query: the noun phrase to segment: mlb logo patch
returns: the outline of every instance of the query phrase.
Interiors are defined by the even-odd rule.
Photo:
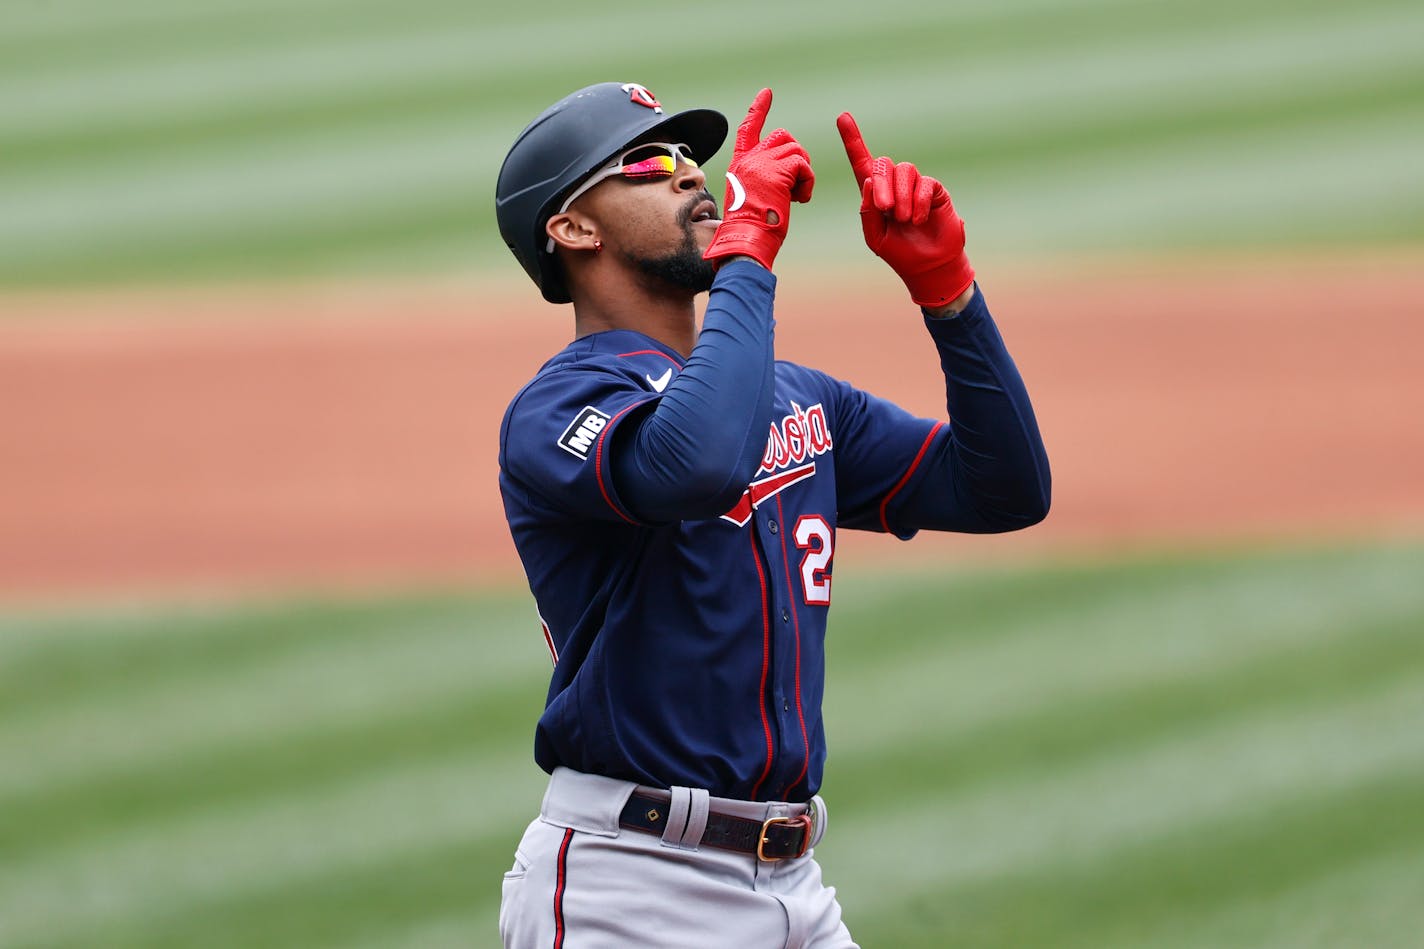
[[[591,406],[585,406],[564,431],[557,441],[559,447],[585,461],[593,446],[610,419],[609,415]]]

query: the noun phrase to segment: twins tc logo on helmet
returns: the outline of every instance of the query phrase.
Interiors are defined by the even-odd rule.
[[[624,92],[628,93],[632,102],[651,109],[661,115],[663,111],[660,104],[654,94],[644,86],[636,83],[624,83],[621,87]]]

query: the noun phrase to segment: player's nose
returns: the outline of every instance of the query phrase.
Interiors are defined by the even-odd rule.
[[[679,191],[705,190],[706,175],[702,168],[679,161],[674,177],[675,184]]]

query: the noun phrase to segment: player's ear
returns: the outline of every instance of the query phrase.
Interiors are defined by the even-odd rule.
[[[546,223],[546,232],[556,245],[572,250],[595,251],[597,232],[592,220],[577,210],[553,215]]]

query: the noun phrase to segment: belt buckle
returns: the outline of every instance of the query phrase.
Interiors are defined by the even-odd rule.
[[[763,822],[758,841],[756,852],[757,859],[764,862],[776,862],[781,860],[799,858],[805,855],[810,848],[813,835],[813,820],[809,809],[806,813],[792,817],[781,816],[768,818]],[[803,839],[799,852],[789,857],[785,856],[767,856],[763,850],[768,840],[768,829],[775,824],[801,824],[804,829]]]

